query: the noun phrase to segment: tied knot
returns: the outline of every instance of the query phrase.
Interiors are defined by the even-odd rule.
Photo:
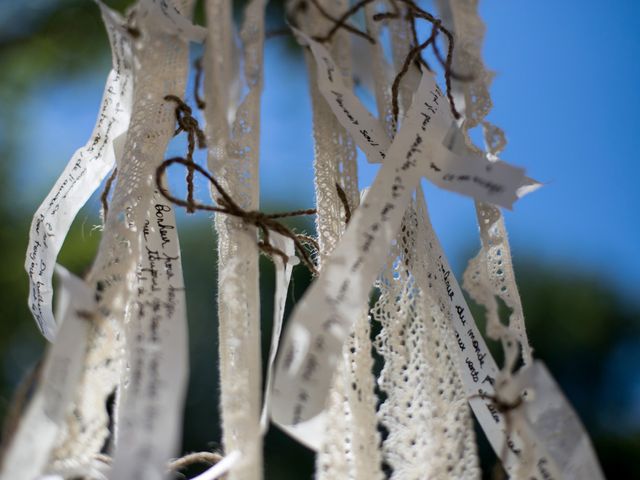
[[[317,250],[318,246],[316,240],[308,236],[295,234],[291,229],[276,220],[280,219],[306,215],[312,215],[316,213],[316,209],[309,209],[275,213],[268,214],[257,210],[246,210],[236,203],[218,181],[204,168],[190,160],[180,157],[176,157],[163,161],[156,171],[156,184],[159,191],[165,198],[174,204],[193,211],[200,210],[220,213],[241,219],[244,224],[256,227],[260,233],[262,237],[257,243],[259,249],[272,258],[277,255],[284,263],[288,263],[288,256],[281,250],[270,244],[270,232],[275,232],[292,240],[296,251],[302,261],[313,274],[317,274],[317,268],[310,254],[304,246],[309,245]],[[165,171],[173,164],[179,164],[199,173],[206,178],[218,193],[215,198],[216,205],[208,205],[200,203],[191,198],[186,200],[174,197],[162,183]]]
[[[314,239],[305,235],[297,235],[284,225],[280,223],[275,219],[305,215],[313,215],[317,212],[313,209],[268,214],[257,210],[246,210],[236,203],[218,181],[202,167],[193,161],[193,154],[197,145],[202,149],[205,145],[205,137],[190,106],[179,97],[175,95],[168,95],[163,98],[176,104],[175,113],[178,126],[175,135],[185,131],[188,136],[188,148],[186,157],[177,157],[166,160],[159,166],[156,172],[156,184],[160,193],[169,201],[186,209],[188,213],[193,213],[197,210],[204,210],[229,215],[241,219],[245,225],[255,226],[262,235],[262,239],[258,241],[258,248],[272,258],[277,254],[286,265],[288,259],[287,255],[281,250],[273,246],[269,240],[269,232],[275,232],[292,240],[296,250],[302,261],[313,274],[317,273],[316,265],[303,245],[310,245],[318,250],[318,246]],[[167,168],[176,163],[185,166],[187,170],[187,199],[183,200],[172,195],[162,184],[162,179]],[[196,171],[205,177],[213,186],[218,193],[215,199],[217,206],[201,204],[194,199],[194,177]]]
[[[175,136],[182,132],[187,132],[189,136],[193,136],[194,144],[197,139],[198,148],[205,148],[206,146],[205,133],[199,128],[199,123],[195,117],[193,117],[193,112],[191,107],[179,97],[175,95],[165,95],[164,100],[176,103],[175,112],[178,127],[174,133]]]
[[[194,168],[193,155],[196,149],[196,145],[200,148],[206,148],[206,142],[205,134],[199,126],[197,119],[193,115],[191,107],[179,97],[175,95],[165,95],[164,100],[176,103],[175,112],[176,120],[178,127],[174,133],[174,137],[182,132],[186,132],[188,136],[188,149],[185,159],[188,163],[186,180],[188,193],[187,200],[188,204],[186,208],[188,213],[194,213],[196,209],[193,205],[194,203]]]
[[[247,223],[257,226],[259,226],[262,224],[266,224],[270,223],[269,221],[269,217],[262,212],[253,210],[252,211],[248,211],[244,213],[244,218]]]

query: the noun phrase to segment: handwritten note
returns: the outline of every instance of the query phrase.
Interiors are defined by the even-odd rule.
[[[529,179],[525,177],[524,170],[501,161],[490,161],[482,155],[466,148],[464,152],[453,152],[444,145],[445,139],[451,136],[449,131],[457,129],[449,110],[448,101],[434,81],[428,93],[423,99],[421,119],[425,125],[430,124],[430,134],[436,140],[430,142],[429,149],[439,151],[432,156],[429,162],[420,162],[421,166],[419,173],[440,187],[482,201],[509,208],[516,200],[532,190],[523,187]],[[371,163],[382,163],[385,158],[390,142],[380,122],[374,118],[342,80],[342,74],[325,47],[294,28],[300,42],[309,46],[316,61],[319,89],[340,123],[351,135]],[[426,158],[424,138],[420,136],[415,138],[414,148],[418,158]]]
[[[433,138],[442,138],[444,131],[437,131],[440,121],[424,122],[425,105],[436,85],[431,75],[425,75],[414,98],[403,127],[397,135],[374,182],[360,207],[356,210],[344,235],[323,267],[323,272],[298,304],[286,333],[281,354],[278,359],[273,391],[274,400],[272,417],[282,425],[294,425],[312,418],[323,410],[325,400],[344,342],[354,320],[367,302],[370,289],[400,225],[403,214],[420,179],[422,164],[432,158],[431,149],[419,149],[433,143]],[[437,107],[432,115],[436,119],[445,109]]]
[[[48,351],[38,387],[23,417],[8,449],[2,467],[0,478],[20,480],[32,480],[42,474],[69,411],[76,386],[79,380],[86,351],[91,319],[95,311],[95,306],[92,289],[80,279],[58,265],[56,271],[60,281],[60,295],[58,311],[61,322],[60,330],[55,342]]]
[[[165,478],[165,461],[175,454],[180,438],[184,392],[188,376],[188,352],[185,298],[179,244],[173,206],[155,192],[142,232],[135,295],[129,305],[126,336],[128,356],[127,360],[128,368],[126,388],[122,392],[122,399],[119,418],[119,438],[110,479],[130,478],[135,479]],[[149,466],[154,466],[159,470],[152,472]]]
[[[99,3],[110,40],[113,56],[113,66],[107,80],[98,118],[89,142],[83,147],[76,151],[52,189],[34,215],[29,234],[29,241],[25,265],[29,278],[29,307],[42,334],[50,341],[54,339],[58,328],[52,310],[53,289],[52,279],[55,262],[68,231],[76,215],[115,164],[112,140],[127,131],[131,113],[132,79],[132,65],[129,35],[123,27],[123,19],[115,12]]]
[[[358,312],[366,304],[371,286],[394,239],[405,211],[422,175],[449,184],[448,189],[472,192],[480,198],[491,196],[494,203],[510,206],[517,198],[516,192],[524,179],[524,172],[502,163],[460,157],[444,147],[443,142],[451,126],[449,108],[441,91],[430,74],[424,74],[402,126],[390,147],[376,179],[335,250],[324,266],[322,274],[301,301],[294,312],[277,365],[277,372],[273,390],[274,400],[272,414],[275,421],[284,426],[319,424],[330,384],[345,339]],[[456,340],[459,350],[465,354],[459,356],[459,369],[471,396],[480,393],[484,381],[487,385],[483,392],[492,393],[491,381],[496,378],[498,370],[479,333],[444,257],[441,253],[433,264],[443,282],[448,303],[442,302],[441,309],[454,312],[457,319]],[[494,405],[481,397],[470,400],[496,451],[500,452],[505,441],[516,455],[506,458],[506,465],[516,464],[517,450],[522,449],[522,435],[507,435],[505,423]],[[355,126],[353,111],[346,111],[344,96],[326,97],[340,120]],[[327,82],[334,78],[331,66],[321,58],[317,60],[318,65],[329,65],[324,72]],[[536,445],[526,445],[532,448],[552,466],[554,462]],[[368,141],[364,135],[354,136],[358,142]]]
[[[351,89],[346,87],[343,81],[343,75],[330,54],[323,45],[313,40],[301,31],[293,28],[294,32],[301,43],[309,46],[316,61],[318,73],[318,87],[342,126],[348,130],[360,148],[364,151],[369,163],[382,163],[390,144],[389,140],[380,122],[370,113],[353,93]]]
[[[422,191],[419,189],[416,203],[418,212],[418,244],[416,248],[425,248],[428,260],[423,264],[417,262],[416,276],[420,285],[437,303],[440,310],[448,321],[453,335],[452,348],[456,355],[455,359],[462,382],[474,413],[494,450],[500,458],[506,452],[506,458],[502,458],[503,464],[510,473],[523,462],[527,462],[532,478],[542,479],[549,478],[560,479],[558,467],[532,431],[518,431],[507,424],[506,419],[497,406],[495,384],[499,373],[499,369],[478,329],[458,282],[453,274],[439,242],[431,225]],[[546,466],[545,473],[538,469],[538,473],[533,473],[538,464]],[[513,415],[522,415],[522,412],[513,411]],[[522,454],[525,450],[529,453],[526,457]]]

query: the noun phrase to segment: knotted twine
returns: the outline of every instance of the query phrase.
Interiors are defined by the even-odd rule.
[[[192,109],[181,99],[174,95],[166,95],[165,100],[175,102],[176,106],[175,112],[178,125],[175,136],[184,131],[188,136],[188,148],[186,157],[176,157],[165,160],[159,166],[156,171],[155,179],[158,190],[166,199],[174,204],[185,208],[188,213],[193,213],[198,210],[220,213],[239,218],[247,225],[255,226],[262,234],[262,239],[258,241],[258,246],[261,251],[269,256],[277,255],[286,263],[289,257],[281,250],[273,246],[270,242],[270,230],[291,239],[301,260],[313,274],[317,274],[317,269],[310,254],[305,248],[305,243],[317,249],[317,244],[313,238],[305,235],[299,235],[276,220],[284,218],[316,214],[316,209],[305,209],[267,214],[257,210],[245,210],[236,203],[217,180],[205,169],[193,161],[196,144],[200,148],[204,148],[206,144],[204,133],[200,128],[197,120],[192,115]],[[173,196],[163,184],[162,179],[165,172],[173,164],[181,164],[187,168],[187,200]],[[196,171],[206,178],[218,193],[216,206],[200,203],[194,199],[194,175]]]

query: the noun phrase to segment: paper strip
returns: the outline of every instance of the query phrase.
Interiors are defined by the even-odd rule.
[[[55,270],[60,280],[60,293],[61,305],[59,309],[61,322],[60,330],[55,342],[48,351],[40,382],[36,392],[27,409],[4,459],[0,478],[16,480],[31,480],[42,474],[63,425],[81,373],[86,350],[91,318],[95,311],[93,292],[83,281],[58,265]]]
[[[135,42],[135,57],[136,73],[133,106],[134,115],[126,139],[123,158],[118,160],[118,175],[99,248],[88,281],[95,289],[102,317],[92,332],[91,348],[75,405],[79,414],[68,420],[69,435],[57,453],[61,459],[76,454],[91,458],[100,451],[108,434],[105,401],[115,385],[119,384],[117,405],[118,433],[114,464],[116,478],[135,479],[135,473],[144,472],[145,479],[165,477],[166,461],[176,454],[182,422],[181,407],[185,388],[182,356],[186,357],[186,344],[177,332],[170,344],[164,337],[158,343],[167,348],[159,353],[152,350],[129,351],[140,341],[149,346],[148,335],[154,314],[145,309],[143,320],[139,319],[149,296],[144,292],[138,294],[140,265],[146,254],[143,228],[146,221],[154,221],[154,176],[175,131],[175,105],[163,99],[168,94],[183,96],[188,66],[188,45],[177,36],[165,32],[136,10],[134,17],[141,34]],[[129,404],[125,397],[126,381],[132,384],[144,383],[158,390],[145,391]],[[133,416],[128,409],[143,409],[146,416],[135,419],[142,424],[139,435],[129,435],[127,421]],[[166,429],[151,440],[147,433],[160,421],[157,417],[161,415]],[[164,319],[167,291],[159,291],[157,296],[162,302],[158,306]],[[127,467],[127,448],[140,455]],[[125,360],[145,356],[142,362],[133,364],[126,370]],[[162,362],[168,355],[178,358],[167,370]],[[141,402],[135,401],[144,395],[162,398]],[[163,324],[150,335],[165,336]],[[141,340],[134,336],[135,328],[145,329]],[[161,368],[159,375],[164,384],[157,385],[156,367]],[[134,441],[152,445],[144,451]],[[182,315],[177,307],[173,318],[178,322]],[[156,268],[166,270],[165,262],[158,261]],[[170,286],[182,286],[175,276]],[[164,408],[153,412],[149,405]],[[173,328],[184,328],[183,324],[177,323]],[[178,3],[186,6],[191,4],[185,0]],[[132,377],[141,372],[144,378]]]
[[[112,140],[127,130],[131,113],[132,77],[131,55],[128,35],[122,26],[124,20],[116,13],[98,1],[109,38],[113,54],[113,66],[106,83],[97,123],[87,144],[75,152],[51,191],[36,212],[31,225],[25,265],[30,283],[28,303],[39,329],[49,341],[53,341],[58,327],[52,312],[52,300],[53,296],[52,277],[56,259],[75,216],[100,184],[115,163]]]
[[[378,120],[372,116],[350,89],[346,87],[343,81],[341,71],[326,48],[299,30],[292,28],[301,44],[309,46],[316,61],[318,76],[318,87],[332,110],[343,127],[347,129],[358,145],[364,152],[370,163],[382,163],[389,148],[390,142],[386,133]]]
[[[436,163],[438,155],[447,155],[444,148],[430,148],[446,135],[446,119],[448,115],[444,102],[433,102],[433,95],[437,87],[429,74],[423,76],[402,128],[390,148],[388,156],[363,202],[356,211],[346,232],[325,264],[321,275],[298,305],[288,328],[282,353],[278,360],[273,392],[274,400],[272,415],[275,421],[286,427],[308,422],[318,422],[318,415],[322,412],[331,380],[341,353],[342,346],[352,326],[353,321],[367,302],[370,287],[383,262],[414,191],[419,184],[422,150],[427,162]],[[467,349],[469,356],[461,360],[461,374],[471,396],[479,392],[468,387],[482,381],[496,378],[498,369],[490,359],[482,338],[474,325],[469,325],[465,331],[473,338]],[[489,410],[484,399],[474,398],[471,403],[497,452],[502,451],[504,423],[500,416]],[[445,259],[441,256],[438,261],[450,290],[454,284]],[[456,294],[451,290],[448,298],[453,299]],[[441,305],[443,309],[452,309],[451,305]],[[513,449],[517,450],[517,443],[513,440]],[[462,297],[458,286],[457,296]],[[489,384],[486,391],[491,392]]]
[[[270,241],[273,246],[286,254],[289,260],[284,264],[281,258],[277,255],[273,255],[272,258],[275,265],[275,272],[276,278],[275,285],[274,308],[272,334],[267,369],[264,399],[260,422],[262,436],[267,432],[269,421],[269,413],[271,401],[271,389],[273,373],[273,368],[280,340],[288,290],[292,273],[293,267],[299,263],[299,259],[295,255],[295,246],[293,240],[276,232],[270,232]]]
[[[436,136],[437,141],[432,143],[430,148],[444,151],[432,156],[431,161],[423,163],[420,173],[440,187],[482,201],[509,208],[517,199],[532,190],[521,187],[527,182],[523,169],[499,161],[491,162],[482,155],[468,150],[460,155],[451,151],[444,146],[445,138],[450,137],[449,130],[458,129],[448,109],[448,101],[438,86],[433,81],[428,93],[422,99],[421,121],[425,124],[437,124],[437,131],[443,130],[445,134]],[[301,43],[309,45],[317,64],[319,88],[338,120],[349,132],[371,163],[382,163],[389,146],[389,140],[382,126],[343,83],[340,72],[326,48],[303,33],[294,29]],[[413,147],[422,157],[424,146],[421,140]]]
[[[419,187],[417,196],[418,222],[418,248],[426,248],[428,258],[426,269],[417,272],[417,278],[424,290],[430,293],[437,302],[438,306],[449,322],[454,338],[452,338],[459,373],[473,411],[494,450],[500,459],[505,453],[507,458],[501,458],[505,467],[512,475],[515,467],[522,467],[521,463],[525,462],[531,476],[537,465],[546,465],[546,472],[552,476],[546,477],[540,470],[533,478],[550,478],[559,479],[558,469],[553,460],[531,432],[516,430],[515,425],[508,426],[504,416],[498,409],[495,398],[482,398],[496,396],[494,386],[499,376],[499,369],[478,329],[459,285],[450,267],[430,222],[422,190]],[[522,416],[522,412],[515,409],[511,414]],[[508,449],[503,448],[506,440]]]
[[[605,479],[599,464],[588,435],[575,412],[542,362],[537,360],[530,367],[521,369],[515,377],[519,390],[527,389],[533,391],[532,399],[524,403],[522,407],[529,422],[539,439],[543,440],[550,454],[560,468],[563,480],[601,480]],[[547,469],[547,465],[542,463],[539,467],[540,472]]]
[[[148,479],[165,477],[164,467],[166,460],[175,454],[180,440],[185,386],[188,378],[188,357],[186,308],[179,243],[173,206],[156,192],[142,232],[142,245],[137,272],[137,283],[135,296],[128,306],[128,320],[126,333],[128,356],[128,383],[122,392],[119,421],[119,437],[110,478],[140,478]]]
[[[482,248],[475,258],[471,260],[464,274],[463,286],[476,302],[486,309],[486,334],[493,339],[501,339],[504,355],[503,368],[511,371],[520,356],[525,366],[532,362],[532,351],[527,337],[524,317],[512,264],[511,253],[503,218],[499,208],[478,201],[475,205],[482,244]],[[468,133],[469,129],[481,124],[487,152],[493,157],[498,156],[507,143],[503,131],[485,119],[492,107],[489,88],[493,76],[485,69],[481,52],[485,27],[479,15],[477,4],[467,4],[453,0],[438,0],[438,4],[445,26],[456,33],[457,47],[453,69],[465,68],[475,79],[471,82],[452,81],[452,90],[464,119],[460,128],[450,140],[452,151],[465,151],[468,143],[472,143]],[[501,323],[497,298],[501,298],[510,310],[508,326]],[[527,178],[516,194],[522,196],[540,187],[539,183]]]
[[[404,124],[390,148],[387,157],[363,203],[355,212],[347,229],[333,253],[325,262],[322,273],[298,304],[286,333],[282,353],[278,359],[273,391],[274,399],[273,418],[283,425],[294,425],[311,418],[323,410],[327,393],[345,341],[354,321],[367,303],[369,291],[398,229],[412,194],[418,184],[423,160],[418,159],[422,156],[433,161],[429,146],[434,143],[432,139],[443,138],[446,132],[438,128],[439,121],[423,122],[424,106],[436,84],[430,75],[424,75]],[[434,119],[443,114],[443,109],[436,105]],[[423,156],[415,146],[420,144],[424,149]],[[440,154],[442,149],[433,151]]]
[[[290,258],[285,266],[279,256],[272,257],[276,267],[276,288],[274,302],[274,308],[273,327],[266,378],[265,395],[261,418],[261,434],[264,435],[268,429],[270,410],[271,406],[272,386],[274,370],[274,364],[280,340],[287,295],[293,267],[299,263],[299,259],[295,255],[295,247],[292,240],[272,231],[270,235],[273,246],[281,250]],[[304,445],[317,452],[322,445],[325,421],[324,411],[321,415],[317,416],[311,421],[292,426],[283,425],[275,422],[277,426]]]

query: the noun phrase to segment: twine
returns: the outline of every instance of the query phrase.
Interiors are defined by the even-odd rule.
[[[411,65],[416,58],[421,58],[421,52],[431,44],[435,43],[435,39],[438,31],[437,29],[440,22],[439,20],[433,25],[431,36],[423,43],[415,45],[409,52],[404,62],[402,67],[394,79],[391,90],[392,92],[392,116],[394,124],[394,129],[396,128],[399,114],[399,90],[402,78],[406,75]],[[452,111],[455,111],[455,108],[451,102]]]
[[[415,61],[420,65],[431,70],[428,64],[422,57],[421,52],[430,45],[437,60],[443,66],[446,88],[446,94],[449,101],[451,112],[455,119],[461,118],[454,101],[451,84],[452,78],[461,81],[472,81],[473,76],[459,74],[453,71],[452,67],[454,44],[454,38],[452,33],[442,25],[441,21],[426,11],[422,9],[412,0],[396,0],[408,6],[406,20],[410,23],[414,44],[406,58],[402,68],[394,80],[392,90],[392,105],[394,116],[394,120],[397,124],[399,84],[402,78],[407,72],[410,65]],[[318,35],[313,37],[314,40],[324,43],[329,42],[340,28],[367,39],[372,43],[376,42],[369,34],[355,28],[347,23],[349,19],[367,5],[377,0],[360,0],[338,18],[333,17],[326,12],[317,4],[317,0],[310,0],[326,18],[334,22],[334,24],[325,35]],[[433,24],[431,36],[426,42],[419,43],[416,26],[416,19],[423,19]],[[394,0],[392,4],[393,12],[384,12],[375,14],[372,20],[377,21],[401,18],[400,11]],[[446,57],[442,55],[436,40],[438,33],[444,34],[447,38],[448,47]]]
[[[318,244],[315,241],[311,242],[309,237],[296,235],[292,230],[276,221],[278,219],[307,215],[312,215],[316,213],[316,209],[308,209],[268,214],[255,210],[246,210],[242,208],[234,201],[217,180],[202,167],[182,157],[176,157],[164,161],[156,170],[156,184],[161,194],[173,204],[184,207],[192,211],[200,210],[220,213],[239,218],[247,225],[256,226],[262,234],[262,240],[258,240],[258,246],[263,252],[272,257],[277,254],[286,263],[289,257],[281,250],[270,244],[270,230],[293,240],[297,252],[300,256],[302,261],[312,273],[317,274],[317,269],[310,255],[304,247],[304,243]],[[162,184],[162,177],[165,171],[173,164],[181,164],[203,175],[213,186],[219,195],[215,200],[218,205],[214,206],[200,203],[191,198],[184,200],[173,196]]]
[[[514,430],[513,419],[511,415],[512,412],[517,409],[524,403],[525,399],[523,395],[519,395],[515,400],[511,401],[501,398],[497,393],[492,395],[485,392],[482,392],[468,397],[469,400],[480,398],[484,400],[489,400],[496,411],[503,415],[505,424],[505,435],[507,438],[511,436]],[[508,442],[505,441],[502,446],[502,450],[500,454],[500,460],[505,463],[509,450]]]
[[[193,156],[197,142],[199,148],[205,148],[206,142],[204,133],[200,128],[198,122],[192,115],[192,109],[180,98],[174,95],[166,95],[163,99],[176,103],[175,113],[178,126],[173,136],[175,136],[184,131],[188,136],[188,148],[186,156],[187,166],[187,173],[186,177],[188,197],[187,213],[194,213],[195,209],[192,205],[194,202],[194,170],[195,162],[193,162]]]
[[[317,274],[317,269],[309,253],[304,249],[304,244],[313,245],[317,250],[317,242],[310,237],[297,235],[288,228],[275,220],[279,219],[305,215],[312,215],[316,213],[316,209],[309,209],[267,214],[257,211],[247,211],[239,206],[211,174],[193,161],[193,155],[197,141],[199,148],[205,147],[205,136],[200,128],[197,119],[193,118],[191,108],[180,98],[174,95],[166,95],[164,100],[176,102],[175,114],[178,125],[175,135],[183,131],[188,134],[188,150],[185,158],[177,157],[163,161],[157,169],[155,179],[158,190],[166,199],[176,205],[184,207],[190,213],[200,210],[217,212],[240,218],[245,224],[257,227],[262,234],[262,240],[258,240],[258,246],[261,251],[272,257],[277,254],[285,264],[288,260],[288,256],[281,250],[270,244],[269,232],[273,231],[292,239],[303,263],[309,268],[312,273]],[[162,177],[167,168],[176,163],[183,165],[187,168],[187,199],[183,200],[172,195],[162,184]],[[219,206],[213,206],[200,203],[194,199],[194,180],[195,170],[207,178],[217,191],[219,195],[215,200]]]
[[[347,23],[346,24],[346,19],[343,20],[336,18],[329,13],[324,8],[319,2],[318,0],[310,0],[310,1],[323,17],[334,23],[334,25],[340,25],[340,27],[350,32],[367,40],[372,44],[376,43],[375,39],[371,35],[356,28]],[[314,39],[318,39],[315,36]]]
[[[339,198],[342,203],[343,207],[345,211],[345,224],[348,225],[350,221],[351,217],[351,211],[347,197],[346,193],[340,185],[340,184],[336,182],[335,185],[337,192]]]
[[[103,222],[107,222],[106,221],[108,210],[108,197],[111,190],[113,184],[117,176],[117,168],[114,168],[111,174],[105,183],[105,186],[100,198],[102,206],[103,214]]]

